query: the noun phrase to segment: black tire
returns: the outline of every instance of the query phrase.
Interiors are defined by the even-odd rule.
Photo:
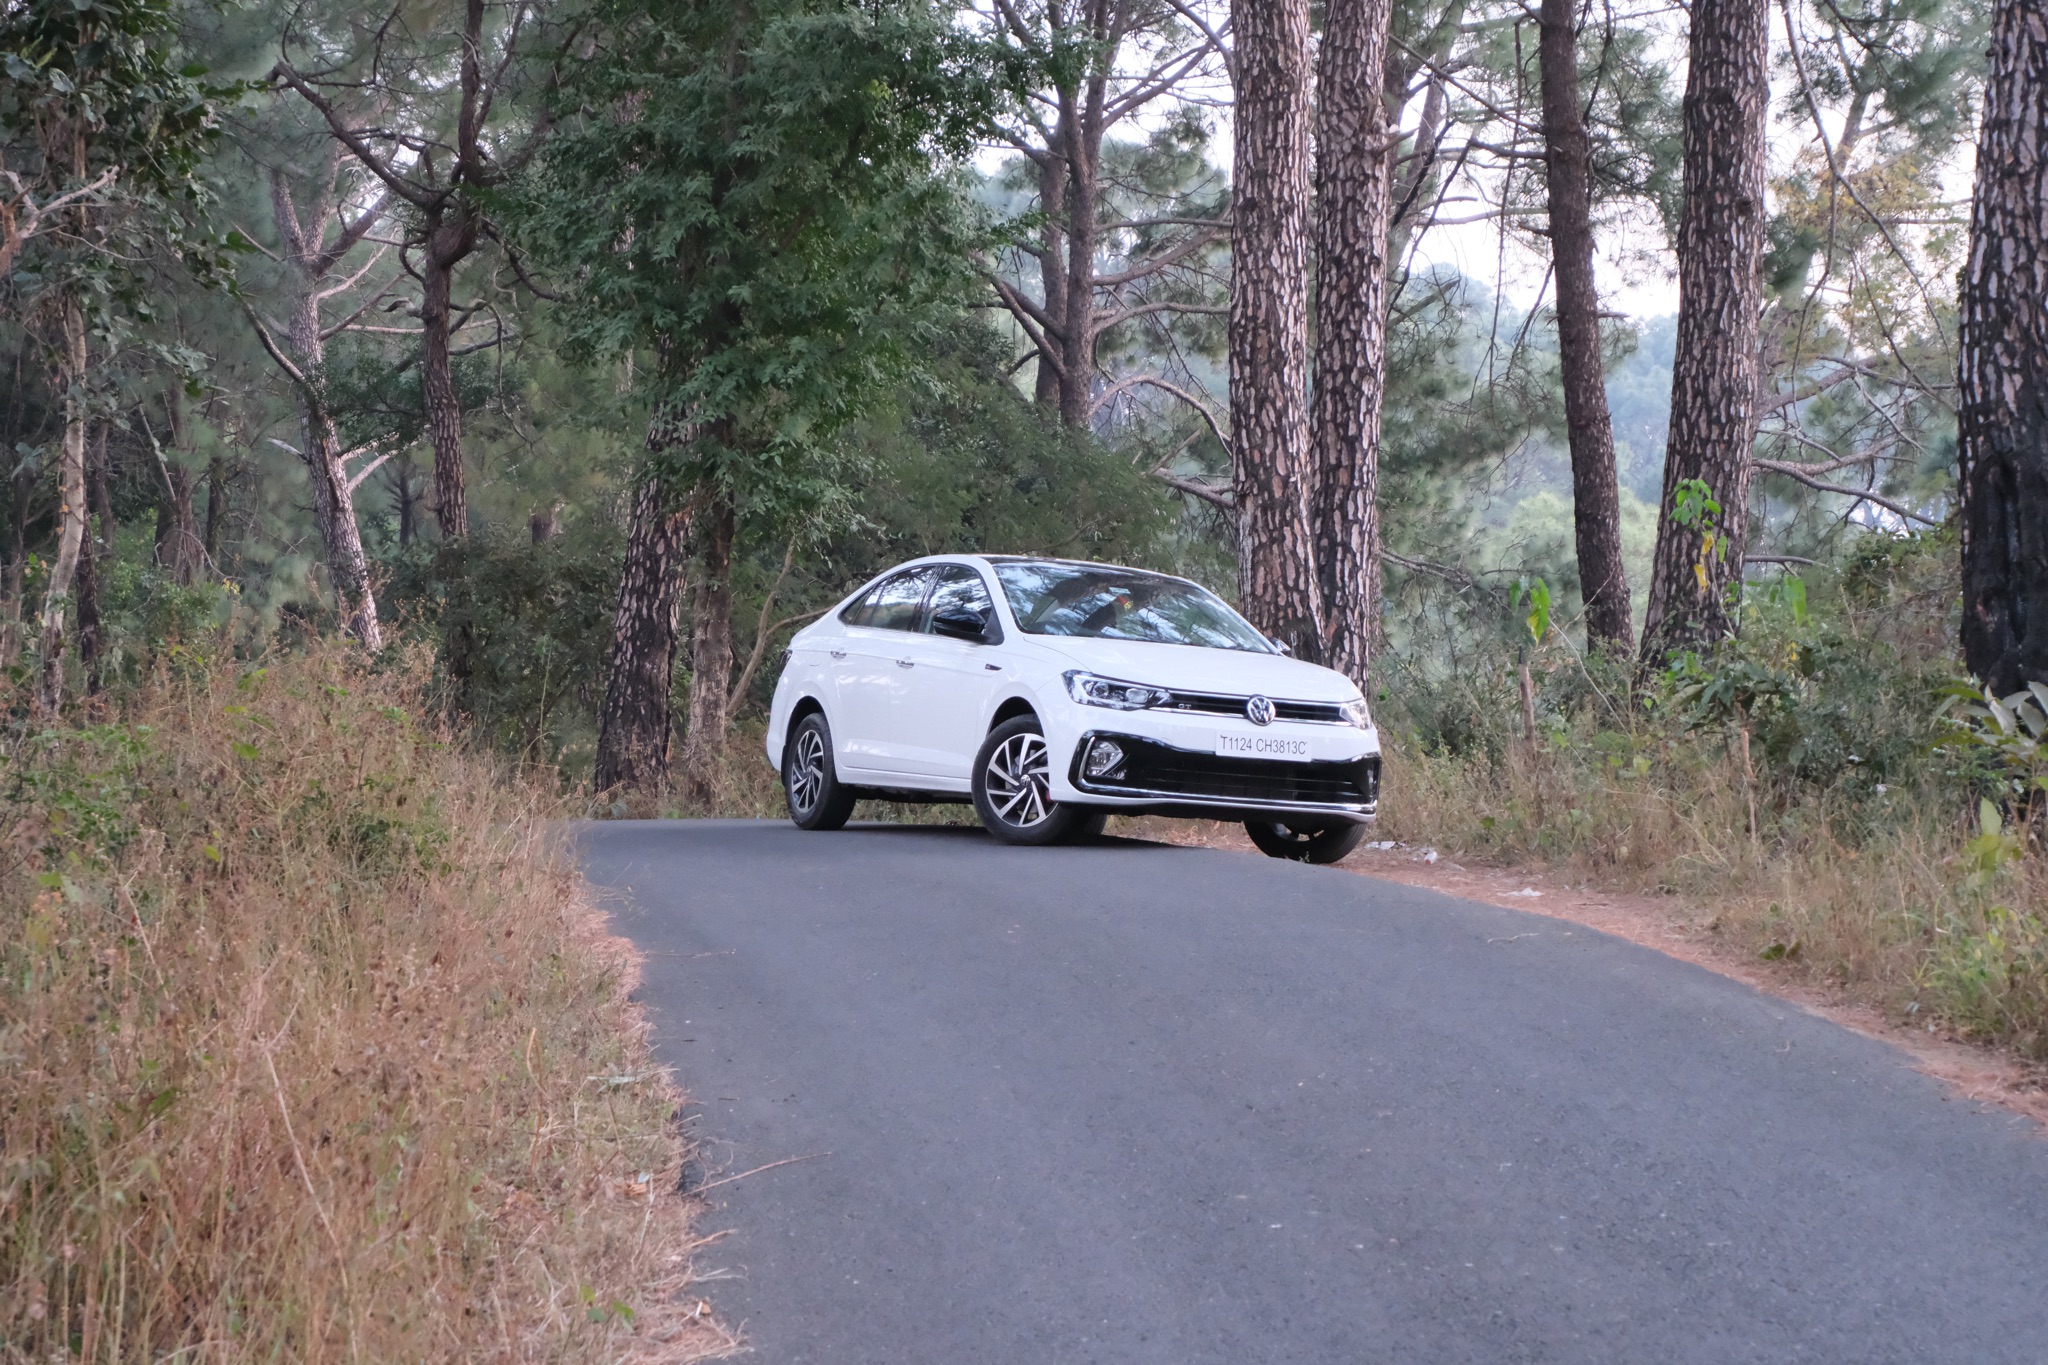
[[[1254,844],[1267,856],[1322,865],[1337,863],[1354,851],[1363,840],[1367,826],[1346,821],[1325,824],[1307,823],[1299,825],[1287,822],[1246,821],[1244,826]]]
[[[803,718],[791,732],[783,754],[782,777],[790,818],[799,828],[807,830],[839,830],[849,821],[857,799],[857,792],[837,780],[829,725],[821,712],[815,712]]]
[[[997,726],[989,733],[974,761],[972,784],[973,804],[982,823],[999,841],[1015,845],[1046,846],[1099,835],[1108,813],[1086,807],[1052,801],[1049,795],[1050,757],[1039,721],[1033,716],[1019,716]]]

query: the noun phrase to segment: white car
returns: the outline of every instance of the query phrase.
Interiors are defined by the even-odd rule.
[[[1112,811],[1243,821],[1259,848],[1276,857],[1333,863],[1354,849],[1377,811],[1380,741],[1359,688],[1340,673],[1289,657],[1215,595],[1187,580],[1125,567],[1056,559],[987,555],[927,557],[888,570],[792,639],[774,695],[765,752],[782,775],[791,818],[804,829],[839,829],[858,799],[971,802],[989,831],[1007,843],[1046,844],[1098,833]]]

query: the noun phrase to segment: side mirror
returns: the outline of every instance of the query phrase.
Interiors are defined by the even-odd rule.
[[[947,610],[935,613],[931,619],[932,633],[952,638],[981,642],[986,638],[986,620],[982,613],[963,610]]]

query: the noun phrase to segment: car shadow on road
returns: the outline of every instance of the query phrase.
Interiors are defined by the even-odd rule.
[[[948,840],[976,840],[999,846],[982,826],[966,823],[945,825],[900,823],[881,821],[852,821],[841,832],[871,837],[888,836],[917,839]],[[1183,846],[1157,839],[1127,834],[1106,834],[1057,847],[1068,849],[1095,848],[1175,848]]]

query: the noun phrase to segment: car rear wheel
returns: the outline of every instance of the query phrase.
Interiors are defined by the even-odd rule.
[[[1037,718],[1022,715],[997,726],[986,738],[975,760],[972,783],[973,801],[982,823],[997,839],[1010,844],[1041,846],[1099,835],[1106,822],[1106,813],[1052,800],[1050,793],[1050,753]]]
[[[823,713],[814,712],[801,720],[792,732],[783,756],[783,780],[790,819],[804,830],[835,830],[844,827],[852,813],[857,797],[855,791],[839,782],[836,775],[830,731]]]
[[[1247,821],[1245,827],[1254,844],[1267,856],[1319,864],[1334,864],[1350,854],[1364,838],[1365,825],[1346,822],[1329,824]]]

